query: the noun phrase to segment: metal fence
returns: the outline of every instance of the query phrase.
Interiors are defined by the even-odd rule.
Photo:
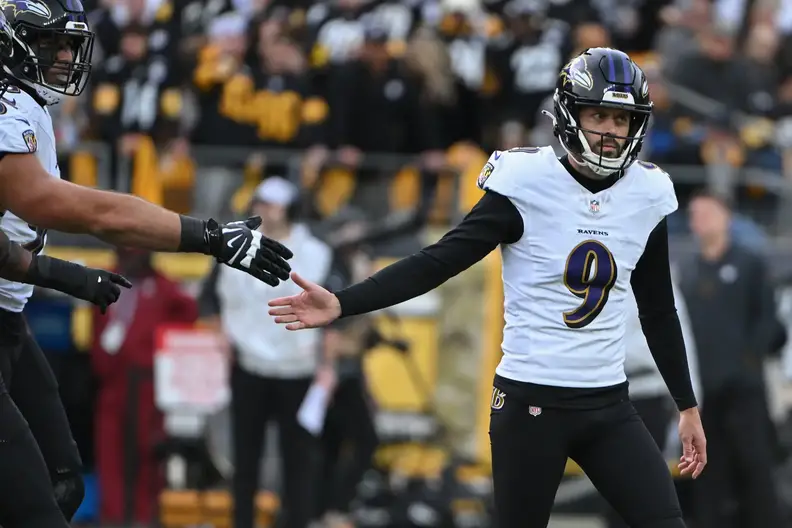
[[[305,151],[301,150],[193,145],[190,153],[191,173],[189,185],[178,183],[184,196],[180,205],[201,216],[225,216],[238,214],[231,202],[241,187],[250,183],[251,166],[254,173],[276,173],[300,184],[311,199],[316,199],[319,192],[328,192],[341,201],[347,201],[374,214],[381,214],[392,209],[395,201],[405,208],[422,197],[432,200],[433,216],[429,219],[438,225],[452,224],[471,207],[477,196],[475,179],[488,154],[471,147],[461,156],[449,152],[449,164],[439,181],[427,185],[425,179],[429,173],[421,171],[421,157],[378,153],[365,153],[356,168],[339,175],[345,169],[331,153],[313,176],[306,176]],[[792,237],[792,180],[779,173],[761,169],[737,168],[724,163],[705,166],[663,166],[677,184],[683,208],[685,191],[695,187],[706,186],[732,197],[740,197],[738,207],[760,224],[770,236],[779,238],[779,243],[786,244]],[[105,142],[82,143],[68,155],[89,154],[95,161],[95,185],[100,188],[133,193],[140,185],[142,160],[135,156],[124,156]],[[172,186],[166,178],[148,175],[148,188],[152,188],[152,196],[159,197]],[[411,181],[404,170],[411,167],[418,170],[417,181]],[[319,189],[317,181],[332,187]],[[323,177],[329,174],[333,175],[329,182]],[[156,154],[147,160],[159,160]],[[412,196],[394,196],[394,192]]]

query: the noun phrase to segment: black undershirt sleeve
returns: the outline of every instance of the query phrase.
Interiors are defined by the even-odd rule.
[[[686,350],[680,323],[676,310],[670,271],[667,222],[664,218],[650,234],[643,254],[636,266],[631,278],[631,284],[637,303],[643,332],[656,364],[677,406],[680,411],[697,406],[696,400],[691,381]]]
[[[509,199],[489,190],[461,222],[438,242],[381,270],[365,280],[335,293],[340,303],[343,317],[363,314],[392,306],[422,295],[439,286],[452,277],[467,269],[486,256],[500,244],[514,243],[522,237],[524,228],[521,215]]]

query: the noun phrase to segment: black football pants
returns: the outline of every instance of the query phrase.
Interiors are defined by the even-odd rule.
[[[668,397],[660,396],[659,397],[643,398],[637,398],[632,400],[634,406],[648,430],[661,452],[665,449],[670,424],[673,418],[673,403]],[[620,518],[616,512],[611,509],[606,514],[608,528],[629,528],[627,524]]]
[[[56,501],[51,474],[44,457],[31,429],[34,425],[44,427],[39,433],[53,436],[42,443],[49,449],[59,452],[62,447],[76,456],[76,463],[79,464],[79,456],[73,442],[64,410],[60,401],[54,376],[40,349],[33,340],[22,315],[0,310],[0,524],[5,528],[66,528],[68,524]],[[12,398],[15,387],[21,398],[19,404]],[[62,461],[53,461],[54,467]],[[26,421],[25,412],[30,415]]]
[[[578,463],[599,491],[631,528],[685,528],[684,522],[672,478],[662,454],[631,403],[627,400],[594,410],[576,410],[532,407],[498,379],[496,385],[502,396],[492,407],[490,429],[496,524],[497,528],[545,528],[548,524],[557,489],[561,481],[568,457]]]

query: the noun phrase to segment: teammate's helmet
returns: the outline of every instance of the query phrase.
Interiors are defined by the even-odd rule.
[[[0,8],[13,30],[13,60],[5,61],[4,67],[15,78],[34,85],[40,95],[51,102],[50,93],[69,95],[79,95],[86,86],[90,74],[94,35],[88,26],[86,14],[80,0],[0,0]],[[71,61],[58,60],[57,55],[64,45],[70,45],[73,56]]]
[[[623,52],[608,48],[590,48],[571,60],[561,71],[554,95],[554,132],[569,155],[578,162],[586,165],[601,177],[628,168],[636,159],[642,147],[653,105],[650,99],[648,84],[643,71]],[[610,158],[594,152],[583,132],[599,134],[598,131],[582,129],[579,125],[579,114],[581,106],[594,106],[625,109],[631,113],[628,136],[610,136],[627,141],[617,158]]]
[[[0,10],[0,62],[13,61],[13,55],[14,47],[13,43],[14,39],[14,32],[4,14]]]

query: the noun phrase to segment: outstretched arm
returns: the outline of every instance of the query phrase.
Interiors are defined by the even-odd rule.
[[[34,255],[10,240],[4,232],[0,231],[0,278],[57,290],[77,298],[91,302],[100,307],[102,313],[119,298],[121,291],[120,287],[131,288],[131,283],[122,276],[102,270],[97,270],[51,257]]]
[[[274,316],[277,323],[286,324],[288,330],[296,330],[327,325],[336,318],[367,313],[398,304],[419,296],[435,288],[482,259],[500,244],[517,242],[523,234],[522,218],[514,205],[504,196],[488,191],[459,225],[449,232],[438,242],[385,268],[364,281],[333,294],[293,273],[292,278],[304,291],[299,295],[272,300],[269,304],[272,308],[268,313]]]
[[[422,295],[439,286],[484,258],[500,244],[517,242],[523,233],[523,223],[520,214],[508,198],[490,191],[484,195],[460,224],[450,231],[438,242],[383,269],[362,282],[351,286],[336,293],[340,304],[342,317],[366,313],[389,307]]]
[[[205,221],[177,214],[131,195],[87,188],[50,176],[33,153],[5,153],[0,160],[0,204],[31,224],[45,229],[55,229],[66,232],[91,234],[114,245],[141,248],[156,251],[201,253],[215,256],[219,261],[247,272],[272,285],[287,279],[290,268],[285,260],[292,256],[288,249],[256,232],[257,223],[219,225],[212,220]]]
[[[177,252],[185,242],[191,245],[193,251],[208,252],[208,248],[204,245],[200,228],[188,229],[184,241],[180,216],[132,195],[103,191],[81,186],[50,176],[34,154],[15,153],[4,155],[0,161],[0,204],[31,224],[47,229],[56,229],[62,232],[91,234],[114,245],[145,248],[155,251]]]

